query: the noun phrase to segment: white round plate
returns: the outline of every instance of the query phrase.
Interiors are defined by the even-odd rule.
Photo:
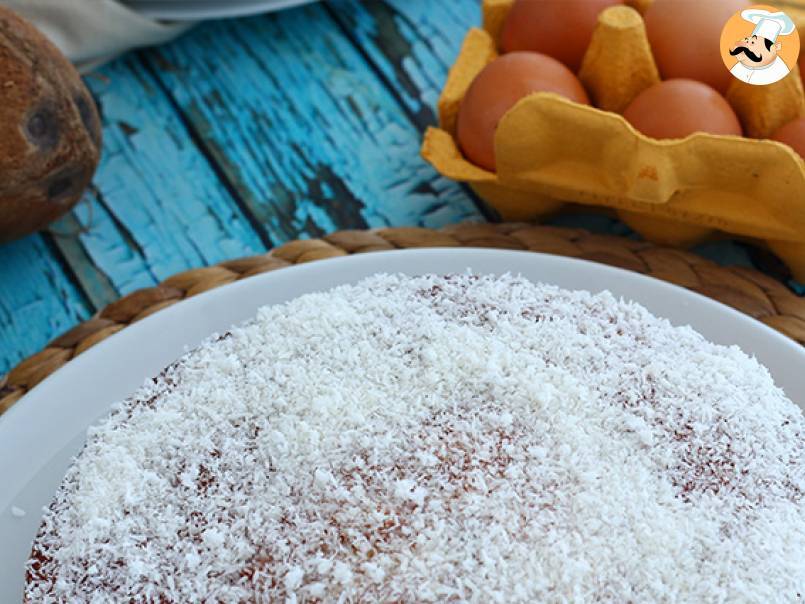
[[[316,0],[126,0],[125,4],[133,10],[147,17],[163,20],[176,21],[196,21],[212,19],[240,17],[276,11],[312,2]]]
[[[253,317],[260,306],[285,302],[308,292],[324,290],[382,272],[407,274],[473,272],[491,274],[518,273],[531,280],[596,292],[604,290],[641,303],[654,313],[679,325],[690,324],[714,343],[737,344],[769,368],[776,381],[796,403],[805,408],[805,349],[757,321],[712,300],[667,283],[630,272],[580,260],[533,253],[482,249],[429,249],[374,253],[321,261],[263,274],[216,289],[175,305],[129,327],[87,351],[41,383],[0,418],[0,578],[0,603],[20,602],[23,586],[23,568],[41,518],[41,510],[49,504],[71,460],[82,446],[87,428],[107,413],[112,402],[125,399],[146,380],[209,335]]]

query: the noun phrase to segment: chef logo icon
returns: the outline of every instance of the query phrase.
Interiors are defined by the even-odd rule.
[[[723,61],[734,77],[744,82],[754,85],[767,85],[779,81],[788,75],[796,63],[799,55],[800,45],[799,37],[794,22],[787,14],[770,6],[756,5],[737,13],[726,23],[721,38],[721,48]]]

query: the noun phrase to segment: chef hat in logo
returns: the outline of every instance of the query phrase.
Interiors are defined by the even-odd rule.
[[[772,12],[761,9],[749,9],[742,11],[741,15],[744,20],[757,24],[752,34],[769,40],[774,42],[779,35],[790,35],[795,29],[795,24],[784,12]]]

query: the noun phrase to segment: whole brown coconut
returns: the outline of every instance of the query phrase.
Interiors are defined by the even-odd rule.
[[[101,137],[100,119],[94,102],[76,70],[63,54],[33,26],[11,11],[0,7],[0,241],[10,240],[36,231],[66,212],[75,205],[90,182],[99,160]]]

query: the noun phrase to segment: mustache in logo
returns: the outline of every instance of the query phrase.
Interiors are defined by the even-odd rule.
[[[759,62],[763,59],[761,56],[754,53],[746,47],[740,46],[731,51],[730,51],[729,55],[736,56],[743,53],[753,62]]]

